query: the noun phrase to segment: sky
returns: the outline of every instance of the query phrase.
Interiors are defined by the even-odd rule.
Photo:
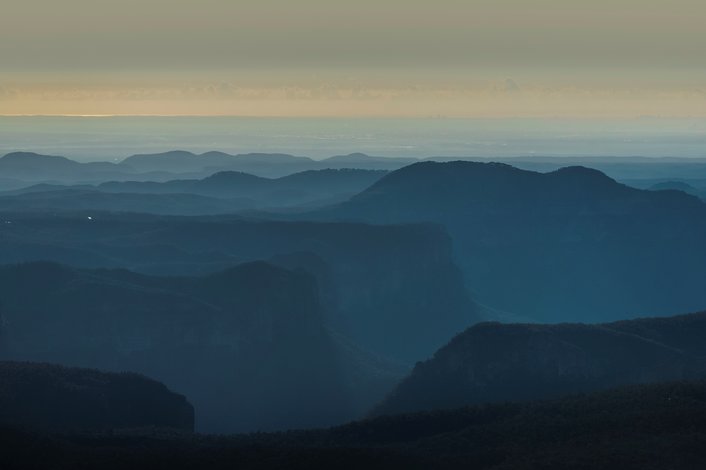
[[[354,1],[322,0],[2,0],[0,18],[0,114],[7,115],[177,115],[389,117],[570,117],[575,118],[706,117],[706,3],[701,0],[433,0],[360,0]]]

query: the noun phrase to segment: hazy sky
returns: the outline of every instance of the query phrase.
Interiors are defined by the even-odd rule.
[[[573,116],[577,117],[706,116],[706,3],[702,0],[485,0],[356,0],[191,0],[3,0],[0,9],[0,114],[188,114],[346,116]]]

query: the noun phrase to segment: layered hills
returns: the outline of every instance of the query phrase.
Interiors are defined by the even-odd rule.
[[[264,178],[241,172],[230,171],[220,172],[201,179],[181,179],[162,182],[152,181],[110,181],[93,185],[89,184],[71,185],[40,183],[0,194],[0,211],[25,210],[53,210],[57,211],[96,210],[119,212],[136,212],[173,215],[194,215],[227,214],[247,210],[267,208],[314,207],[343,201],[365,189],[384,175],[384,171],[346,169],[329,170],[306,171],[278,178]]]
[[[417,160],[414,159],[373,157],[362,154],[353,154],[320,160],[283,154],[254,153],[233,155],[215,151],[198,154],[179,150],[153,154],[134,155],[119,162],[80,162],[61,156],[45,155],[32,152],[13,152],[0,157],[0,189],[18,189],[33,183],[76,184],[96,184],[112,181],[125,181],[164,182],[177,179],[202,179],[219,172],[249,173],[264,178],[274,179],[301,172],[331,169],[394,170]]]
[[[3,359],[42,362],[50,361],[68,365],[116,371],[128,370],[148,375],[183,393],[195,405],[198,428],[213,431],[257,430],[332,424],[352,415],[349,393],[343,386],[342,371],[335,346],[322,321],[314,278],[302,272],[296,273],[261,262],[243,265],[203,277],[150,277],[123,270],[82,270],[51,263],[32,263],[0,268],[0,298],[2,302],[2,331],[0,355]]]
[[[409,363],[426,358],[452,336],[479,319],[478,314],[465,289],[460,271],[453,261],[451,242],[441,227],[426,225],[377,226],[364,224],[262,221],[235,217],[173,217],[86,212],[82,214],[6,213],[0,217],[0,264],[47,260],[87,268],[124,268],[147,274],[193,276],[216,272],[242,262],[273,259],[287,268],[307,270],[316,277],[324,303],[324,315],[328,325],[369,351]]]

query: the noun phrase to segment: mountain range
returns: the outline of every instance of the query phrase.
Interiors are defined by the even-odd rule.
[[[199,215],[231,213],[259,208],[316,207],[343,201],[363,190],[383,176],[386,171],[342,169],[338,170],[310,170],[274,179],[260,177],[245,173],[231,171],[219,172],[202,179],[169,180],[165,182],[113,181],[92,185],[67,185],[40,183],[0,194],[0,211],[23,210],[102,210],[120,212],[141,212],[172,215]]]
[[[505,164],[464,162],[444,163],[426,162],[414,164],[390,173],[348,201],[300,216],[322,220],[342,220],[372,223],[410,223],[431,222],[443,225],[453,239],[455,259],[463,271],[470,294],[499,318],[510,320],[554,322],[565,321],[606,321],[643,315],[663,315],[675,311],[695,311],[706,305],[706,279],[703,275],[706,257],[706,203],[681,191],[646,191],[620,184],[599,171],[582,167],[568,167],[548,173],[526,171]]]
[[[80,163],[64,157],[42,155],[27,151],[10,153],[0,159],[0,189],[18,189],[31,182],[94,183],[109,181],[165,181],[180,178],[203,178],[219,171],[239,171],[263,177],[276,178],[298,172],[313,170],[349,168],[392,171],[420,161],[444,162],[458,160],[481,162],[499,161],[520,168],[533,171],[548,172],[567,166],[583,165],[601,170],[614,178],[643,188],[648,181],[660,180],[706,179],[706,160],[697,158],[593,157],[588,156],[562,157],[525,156],[496,158],[431,156],[427,158],[384,157],[355,153],[334,156],[320,160],[286,154],[250,153],[236,155],[215,151],[200,154],[179,150],[158,153],[133,155],[120,161]]]
[[[365,349],[407,364],[426,358],[452,336],[479,319],[478,313],[464,286],[461,273],[453,261],[451,240],[441,227],[430,225],[377,226],[364,224],[268,221],[235,217],[170,217],[139,214],[115,214],[86,212],[73,214],[43,213],[5,213],[0,216],[0,264],[47,260],[84,268],[124,268],[145,274],[195,276],[221,271],[240,263],[261,260],[270,260],[292,269],[301,269],[315,276],[320,290],[327,324]]]
[[[0,190],[14,190],[36,183],[81,184],[97,184],[110,181],[167,181],[177,179],[200,179],[222,171],[229,171],[247,173],[266,178],[277,178],[305,171],[349,168],[385,171],[397,169],[417,159],[374,157],[359,153],[319,160],[285,154],[272,154],[254,153],[234,155],[213,151],[198,155],[185,151],[171,151],[162,153],[133,155],[119,162],[79,162],[60,156],[43,155],[31,152],[13,152],[0,157]]]
[[[116,372],[130,370],[159,380],[194,403],[197,429],[215,432],[244,432],[334,425],[363,416],[465,406],[493,401],[553,398],[635,383],[700,378],[706,369],[701,341],[706,314],[667,319],[615,320],[702,309],[706,302],[706,205],[678,180],[634,183],[647,189],[622,184],[598,170],[574,166],[538,173],[499,163],[425,161],[394,169],[405,162],[356,154],[320,161],[281,155],[168,152],[160,155],[138,155],[120,163],[84,164],[61,158],[15,153],[0,159],[3,178],[11,183],[32,174],[44,175],[33,184],[0,195],[0,270],[0,359],[57,363]],[[479,323],[487,319],[514,323]]]
[[[184,151],[173,151],[158,154],[136,155],[127,158],[119,164],[141,172],[154,172],[163,171],[183,173],[189,173],[210,172],[227,170],[244,172],[267,177],[279,177],[298,172],[319,169],[333,169],[352,168],[378,170],[394,170],[418,160],[411,158],[396,158],[374,157],[359,153],[332,157],[320,160],[284,154],[270,154],[254,153],[234,155],[221,152],[207,152],[199,155]]]

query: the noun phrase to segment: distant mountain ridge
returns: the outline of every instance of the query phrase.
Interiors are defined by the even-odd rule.
[[[673,190],[682,191],[700,198],[702,200],[706,201],[706,186],[703,185],[703,181],[700,181],[701,184],[698,188],[684,181],[664,181],[651,185],[648,189],[654,191]]]
[[[261,154],[257,153],[234,155],[214,151],[198,154],[186,151],[171,151],[155,154],[143,154],[130,156],[120,162],[119,165],[124,165],[141,172],[164,171],[175,173],[197,173],[217,169],[221,171],[229,169],[251,173],[269,173],[267,177],[276,174],[283,175],[312,168],[313,160],[306,157],[300,157],[284,154]],[[271,168],[274,163],[276,167]]]
[[[345,220],[372,223],[439,223],[446,227],[453,240],[456,260],[463,269],[468,288],[479,302],[503,312],[533,321],[605,321],[643,314],[657,315],[675,311],[696,310],[706,305],[706,280],[702,268],[706,263],[706,205],[697,198],[679,191],[645,191],[623,185],[596,170],[582,167],[569,167],[546,173],[531,172],[500,163],[481,163],[456,161],[445,163],[427,162],[417,163],[389,173],[363,192],[343,203],[301,216],[321,220]]]
[[[72,182],[93,183],[116,180],[164,181],[181,177],[200,178],[219,171],[240,171],[266,177],[278,177],[309,170],[350,168],[393,171],[414,163],[425,161],[444,162],[459,160],[484,163],[495,161],[506,163],[526,170],[546,172],[568,166],[581,165],[598,169],[619,180],[638,181],[653,179],[669,180],[686,179],[706,179],[706,159],[692,158],[595,157],[587,156],[565,157],[548,157],[536,156],[490,158],[484,157],[458,157],[430,156],[425,158],[373,156],[358,152],[316,160],[302,156],[296,156],[284,153],[253,153],[233,154],[217,151],[211,151],[200,154],[182,150],[174,150],[159,153],[132,155],[119,162],[101,162],[79,163],[61,156],[50,161],[46,156],[31,152],[13,152],[5,162],[0,157],[0,169],[7,181],[0,181],[0,189],[16,189],[11,180],[18,179],[27,182]],[[73,165],[73,173],[68,172]]]
[[[218,172],[231,171],[247,173],[266,178],[278,178],[303,171],[350,168],[389,171],[411,163],[417,159],[373,157],[362,154],[353,154],[320,160],[286,154],[254,153],[232,155],[222,152],[212,151],[201,154],[178,150],[161,153],[132,155],[119,162],[78,162],[62,156],[44,155],[32,152],[13,152],[0,157],[0,174],[10,190],[18,188],[16,181],[28,183],[38,182],[67,184],[84,183],[95,184],[110,181],[166,181],[180,178],[201,179]]]
[[[110,162],[100,162],[80,163],[65,157],[43,155],[31,152],[13,152],[0,157],[0,174],[7,178],[29,182],[42,181],[62,181],[75,182],[83,180],[96,180],[126,177],[135,174],[135,170],[126,165],[122,167]]]
[[[139,212],[170,215],[199,215],[226,214],[255,209],[301,207],[311,208],[343,201],[366,188],[386,174],[383,170],[329,169],[305,171],[274,179],[261,177],[242,172],[228,171],[219,172],[202,179],[185,179],[162,182],[124,181],[112,181],[94,185],[63,185],[42,183],[0,194],[0,211],[27,210],[95,210],[125,212]]]
[[[359,153],[355,153],[343,156],[336,156],[321,160],[314,160],[310,158],[285,154],[274,154],[252,153],[233,155],[221,152],[208,152],[200,154],[184,151],[172,151],[156,154],[134,155],[123,160],[119,165],[126,165],[139,171],[166,171],[182,173],[191,173],[209,171],[239,171],[267,177],[279,177],[298,172],[321,169],[337,169],[346,168],[392,170],[416,161],[418,159],[404,158],[373,157]]]
[[[286,207],[307,204],[344,200],[365,189],[385,175],[386,171],[378,170],[344,169],[325,169],[323,170],[308,170],[276,178],[266,178],[238,171],[222,171],[200,180],[177,180],[161,183],[139,182],[107,182],[97,186],[98,190],[106,192],[158,193],[186,193],[219,198],[250,198],[255,206]]]

